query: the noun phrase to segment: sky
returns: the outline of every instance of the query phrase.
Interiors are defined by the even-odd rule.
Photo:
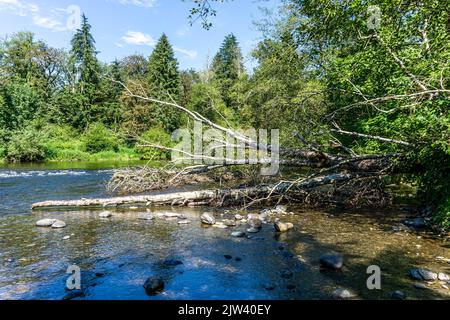
[[[36,39],[43,40],[52,47],[70,49],[70,40],[75,30],[79,25],[79,13],[83,12],[88,17],[99,53],[98,58],[104,62],[109,62],[137,52],[149,57],[161,33],[166,33],[173,47],[181,69],[193,68],[199,70],[205,67],[208,60],[212,59],[227,34],[234,33],[237,37],[243,52],[247,68],[251,69],[254,64],[249,54],[256,44],[261,38],[261,34],[254,25],[254,21],[263,16],[260,7],[275,8],[282,0],[237,0],[215,5],[219,15],[213,19],[214,27],[210,30],[204,30],[199,22],[191,27],[188,20],[189,11],[193,6],[192,0],[36,0],[0,0],[0,37],[5,37],[20,31],[31,31],[36,35]]]

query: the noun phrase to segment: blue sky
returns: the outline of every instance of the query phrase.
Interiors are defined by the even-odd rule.
[[[208,31],[203,29],[199,23],[191,27],[186,19],[193,4],[190,0],[49,0],[40,1],[32,0],[0,0],[0,36],[4,37],[19,31],[33,31],[37,39],[41,39],[53,47],[68,49],[73,32],[73,27],[77,25],[76,15],[79,10],[86,14],[93,28],[93,34],[96,40],[100,61],[109,62],[137,52],[148,56],[153,49],[155,42],[164,31],[174,47],[182,69],[194,68],[201,69],[206,65],[206,61],[216,53],[224,37],[231,32],[237,36],[246,59],[246,65],[250,68],[253,64],[248,54],[262,35],[253,24],[262,14],[258,7],[275,8],[281,0],[236,0],[217,6],[218,15],[214,20],[214,27]]]

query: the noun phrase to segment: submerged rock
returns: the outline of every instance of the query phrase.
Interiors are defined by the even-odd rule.
[[[231,233],[231,236],[234,237],[240,238],[245,237],[246,234],[243,232],[235,232]]]
[[[344,261],[343,255],[336,253],[329,253],[331,254],[327,254],[320,257],[320,262],[321,266],[325,268],[334,270],[338,270],[342,269]]]
[[[141,220],[154,220],[155,218],[155,216],[153,214],[149,213],[142,213],[138,215],[138,219]]]
[[[259,229],[262,228],[262,221],[259,219],[250,219],[248,220],[248,224],[251,228],[255,229]]]
[[[249,233],[256,233],[260,232],[260,229],[258,228],[250,228],[246,230],[248,234]]]
[[[398,291],[394,291],[391,295],[391,298],[394,299],[398,300],[402,300],[406,299],[406,294],[403,292],[399,290],[396,290]]]
[[[180,265],[184,264],[183,263],[182,261],[175,259],[168,259],[163,262],[164,265],[168,267],[174,267]]]
[[[208,225],[212,225],[216,224],[216,220],[212,214],[208,213],[203,213],[201,217],[201,222],[204,224]]]
[[[163,279],[159,277],[155,276],[146,280],[146,281],[143,286],[147,294],[151,296],[156,295],[164,290],[165,284]]]
[[[186,225],[191,223],[191,221],[189,220],[182,220],[177,223],[180,225]]]
[[[166,213],[165,212],[164,217],[169,218],[180,218],[181,216],[180,214],[176,213]]]
[[[421,283],[415,283],[414,286],[414,288],[421,290],[425,290],[429,288],[425,285],[426,284]]]
[[[334,291],[333,290],[332,297],[333,299],[338,300],[352,299],[357,297],[357,295],[348,289],[339,288]]]
[[[293,277],[293,273],[291,271],[287,270],[285,272],[284,270],[281,274],[281,278],[286,279],[291,279]]]
[[[278,232],[286,232],[294,228],[294,225],[292,223],[288,223],[276,222],[274,225],[275,230]]]
[[[414,218],[416,219],[407,220],[403,223],[406,225],[413,228],[420,229],[426,228],[427,226],[426,222],[424,218]]]
[[[112,217],[112,213],[107,211],[100,213],[99,216],[101,218],[108,218]]]
[[[438,274],[427,269],[415,268],[417,269],[411,269],[409,273],[411,278],[415,280],[421,280],[430,281],[435,280],[438,278]]]
[[[57,219],[43,219],[41,220],[40,220],[36,222],[36,226],[41,227],[51,227],[56,221],[57,223]]]
[[[265,290],[270,291],[271,291],[275,290],[276,286],[272,284],[264,284],[263,287]]]
[[[74,290],[72,291],[71,291],[67,294],[64,296],[62,300],[72,300],[76,298],[78,298],[85,297],[85,293],[81,290]]]
[[[235,221],[233,220],[224,220],[223,223],[225,226],[230,227],[235,227],[237,225]]]

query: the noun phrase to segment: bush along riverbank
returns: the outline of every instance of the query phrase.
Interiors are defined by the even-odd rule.
[[[82,132],[68,126],[47,125],[43,126],[31,126],[23,130],[13,132],[4,130],[0,132],[0,163],[17,163],[63,161],[67,162],[76,161],[82,161],[91,162],[107,160],[123,161],[144,159],[149,160],[163,160],[168,158],[168,153],[139,146],[135,141],[127,139],[123,133],[110,130],[100,123],[95,123]],[[154,128],[145,132],[142,138],[149,142],[169,145],[171,140],[169,135],[161,129]]]

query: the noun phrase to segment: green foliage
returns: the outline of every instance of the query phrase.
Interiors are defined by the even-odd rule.
[[[91,153],[98,153],[104,151],[113,151],[117,152],[119,148],[120,143],[119,139],[116,134],[112,131],[106,128],[103,124],[99,123],[91,124],[82,139],[84,151]]]
[[[12,137],[9,142],[6,148],[5,158],[10,162],[36,162],[43,161],[46,157],[48,153],[48,150],[45,146],[44,141],[44,137],[42,133],[32,128],[27,128],[27,129],[12,133]]]
[[[143,134],[139,139],[142,146],[138,146],[137,150],[141,158],[155,160],[169,160],[171,156],[170,151],[162,150],[154,148],[143,146],[146,145],[157,145],[170,148],[174,146],[173,142],[170,135],[162,128],[158,127],[154,127]]]

